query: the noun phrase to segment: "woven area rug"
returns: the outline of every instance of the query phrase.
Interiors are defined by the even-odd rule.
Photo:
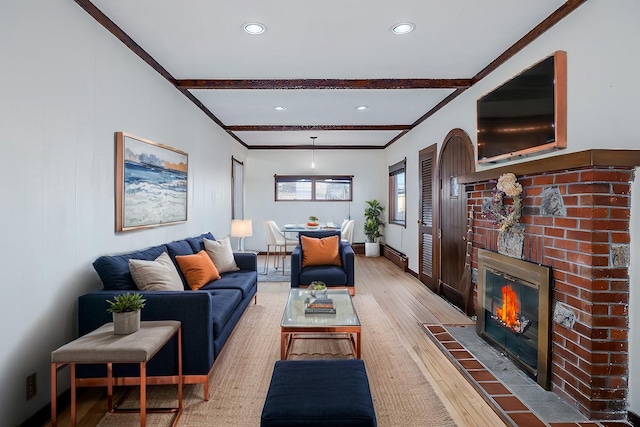
[[[284,275],[280,267],[277,271],[271,264],[266,274],[263,274],[264,270],[264,265],[259,266],[258,278],[258,282],[290,282],[290,270],[286,269]]]
[[[260,425],[260,417],[275,362],[279,357],[280,335],[280,322],[287,296],[286,292],[272,293],[265,292],[258,295],[258,303],[249,307],[216,363],[210,383],[210,401],[202,401],[202,386],[184,386],[184,411],[177,426],[256,427]],[[368,295],[355,295],[354,301],[362,326],[362,352],[368,374],[379,427],[456,426],[445,407],[403,345],[374,298]],[[343,340],[296,340],[290,358],[352,358],[350,346]],[[149,386],[148,391],[149,406],[167,407],[177,405],[177,386]],[[135,414],[106,414],[98,425],[102,427],[139,425],[139,416]],[[148,414],[148,426],[170,426],[173,416],[166,414]],[[138,405],[138,393],[135,389],[124,407]]]

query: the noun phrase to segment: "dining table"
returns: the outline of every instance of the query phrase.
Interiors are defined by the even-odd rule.
[[[309,226],[305,224],[286,224],[282,227],[281,231],[286,235],[288,233],[296,233],[296,235],[301,232],[326,231],[334,230],[341,231],[340,226],[335,224],[336,223],[328,222],[326,223],[321,223],[317,226]]]

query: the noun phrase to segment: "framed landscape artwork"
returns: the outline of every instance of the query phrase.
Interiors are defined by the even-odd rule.
[[[120,232],[185,222],[187,217],[188,154],[174,148],[122,132],[116,132],[116,231]]]

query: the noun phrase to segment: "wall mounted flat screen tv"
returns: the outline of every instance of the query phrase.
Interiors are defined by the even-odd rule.
[[[534,65],[477,100],[477,149],[478,163],[489,163],[503,161],[545,152],[566,147],[567,117],[567,67],[566,52],[559,51]]]

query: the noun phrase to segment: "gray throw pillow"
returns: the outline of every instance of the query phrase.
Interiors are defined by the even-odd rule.
[[[204,246],[207,253],[211,258],[219,273],[222,273],[240,270],[235,261],[229,237],[228,236],[219,240],[214,240],[204,239]]]
[[[129,259],[129,268],[133,279],[138,289],[152,291],[166,290],[183,291],[184,286],[175,266],[166,252],[164,252],[153,261]]]

